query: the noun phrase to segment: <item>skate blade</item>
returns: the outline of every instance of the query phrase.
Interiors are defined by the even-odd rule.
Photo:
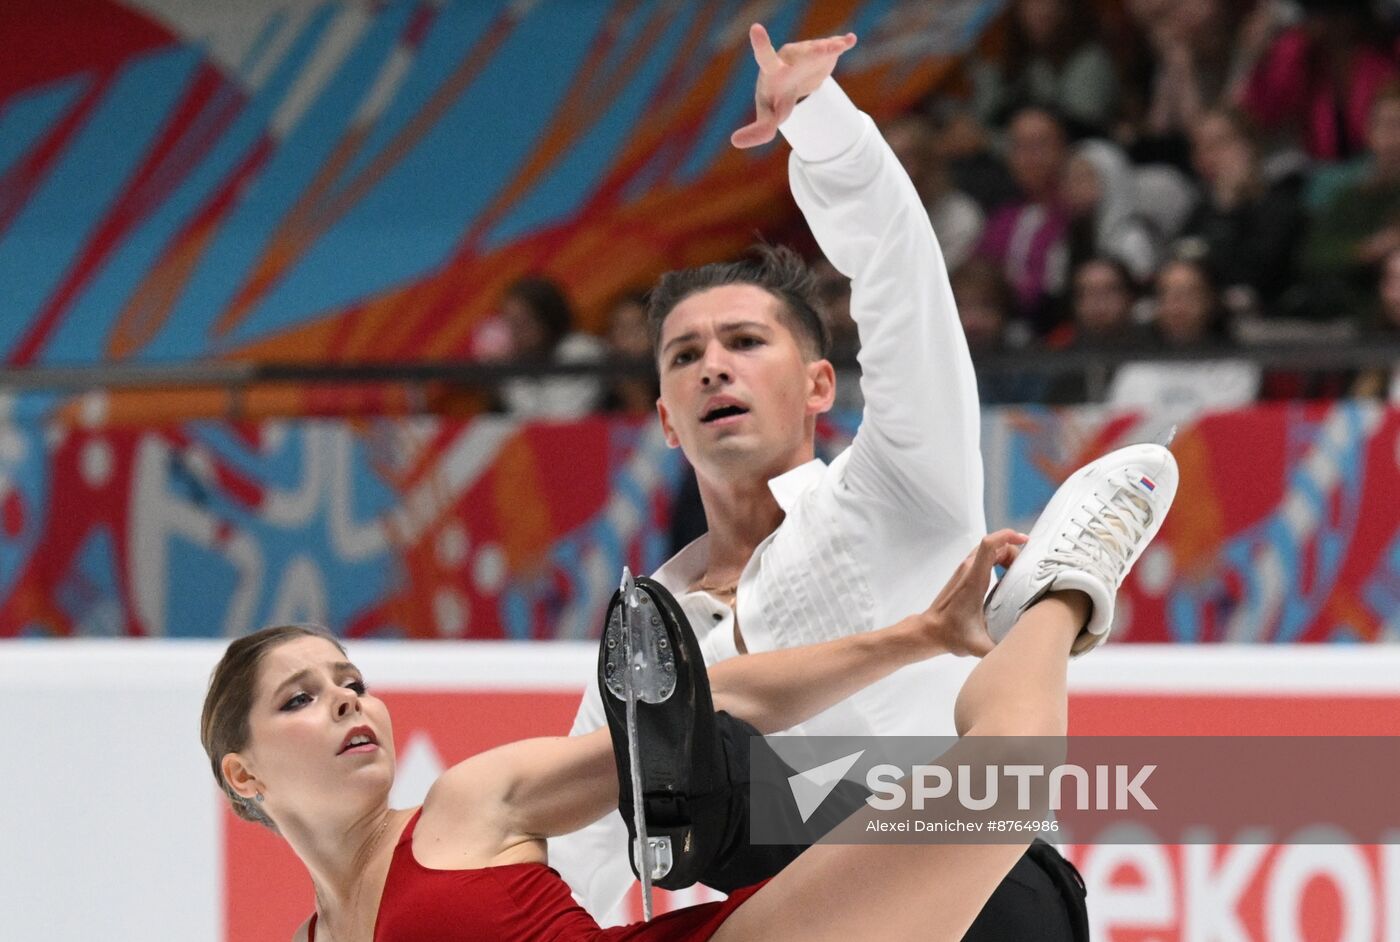
[[[626,598],[610,613],[605,630],[605,681],[608,691],[619,700],[626,700],[625,679],[629,672],[637,701],[652,704],[662,703],[669,699],[676,687],[677,674],[674,649],[670,642],[661,613],[649,595],[644,591],[632,589],[633,604],[629,616],[632,632],[632,663],[627,665],[623,632],[623,611],[628,605]]]

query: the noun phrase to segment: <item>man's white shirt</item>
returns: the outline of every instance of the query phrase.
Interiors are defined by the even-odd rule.
[[[928,217],[911,182],[868,116],[858,110],[830,78],[796,108],[780,129],[793,149],[789,164],[792,193],[829,261],[852,280],[851,313],[859,328],[864,414],[853,443],[828,465],[817,459],[772,479],[768,484],[786,518],[754,551],[740,578],[735,605],[745,646],[751,652],[799,646],[880,628],[927,607],[957,565],[985,533],[979,415],[975,377],[939,248]],[[952,735],[952,703],[966,669],[948,656],[903,669],[789,732],[813,735]],[[587,909],[601,920],[610,915],[634,879],[628,863],[626,829],[619,815],[611,814],[588,828],[549,842],[549,858]],[[679,599],[711,664],[736,654],[734,610],[705,591],[688,591],[706,570],[708,534],[691,543],[654,574]],[[600,694],[592,684],[580,707],[572,733],[588,733],[605,723]]]

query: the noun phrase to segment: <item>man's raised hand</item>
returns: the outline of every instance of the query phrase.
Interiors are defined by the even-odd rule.
[[[799,100],[815,91],[832,72],[839,57],[856,44],[856,36],[852,33],[837,37],[786,44],[776,51],[766,30],[761,24],[754,24],[750,29],[749,35],[759,70],[755,94],[757,119],[732,134],[731,143],[740,149],[762,145],[773,139],[780,124],[786,120]]]

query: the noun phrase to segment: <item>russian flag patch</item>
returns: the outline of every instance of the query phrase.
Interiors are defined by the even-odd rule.
[[[1149,491],[1155,491],[1155,484],[1149,477],[1144,476],[1140,478],[1140,484],[1145,487]]]

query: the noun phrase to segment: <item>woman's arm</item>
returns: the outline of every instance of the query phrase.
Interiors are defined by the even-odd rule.
[[[787,729],[823,711],[900,668],[943,653],[985,655],[994,645],[987,633],[981,609],[995,564],[1009,565],[1026,537],[1011,530],[1001,530],[984,538],[958,568],[928,610],[883,629],[858,634],[823,643],[732,658],[709,668],[714,707],[739,717],[766,734]]]

